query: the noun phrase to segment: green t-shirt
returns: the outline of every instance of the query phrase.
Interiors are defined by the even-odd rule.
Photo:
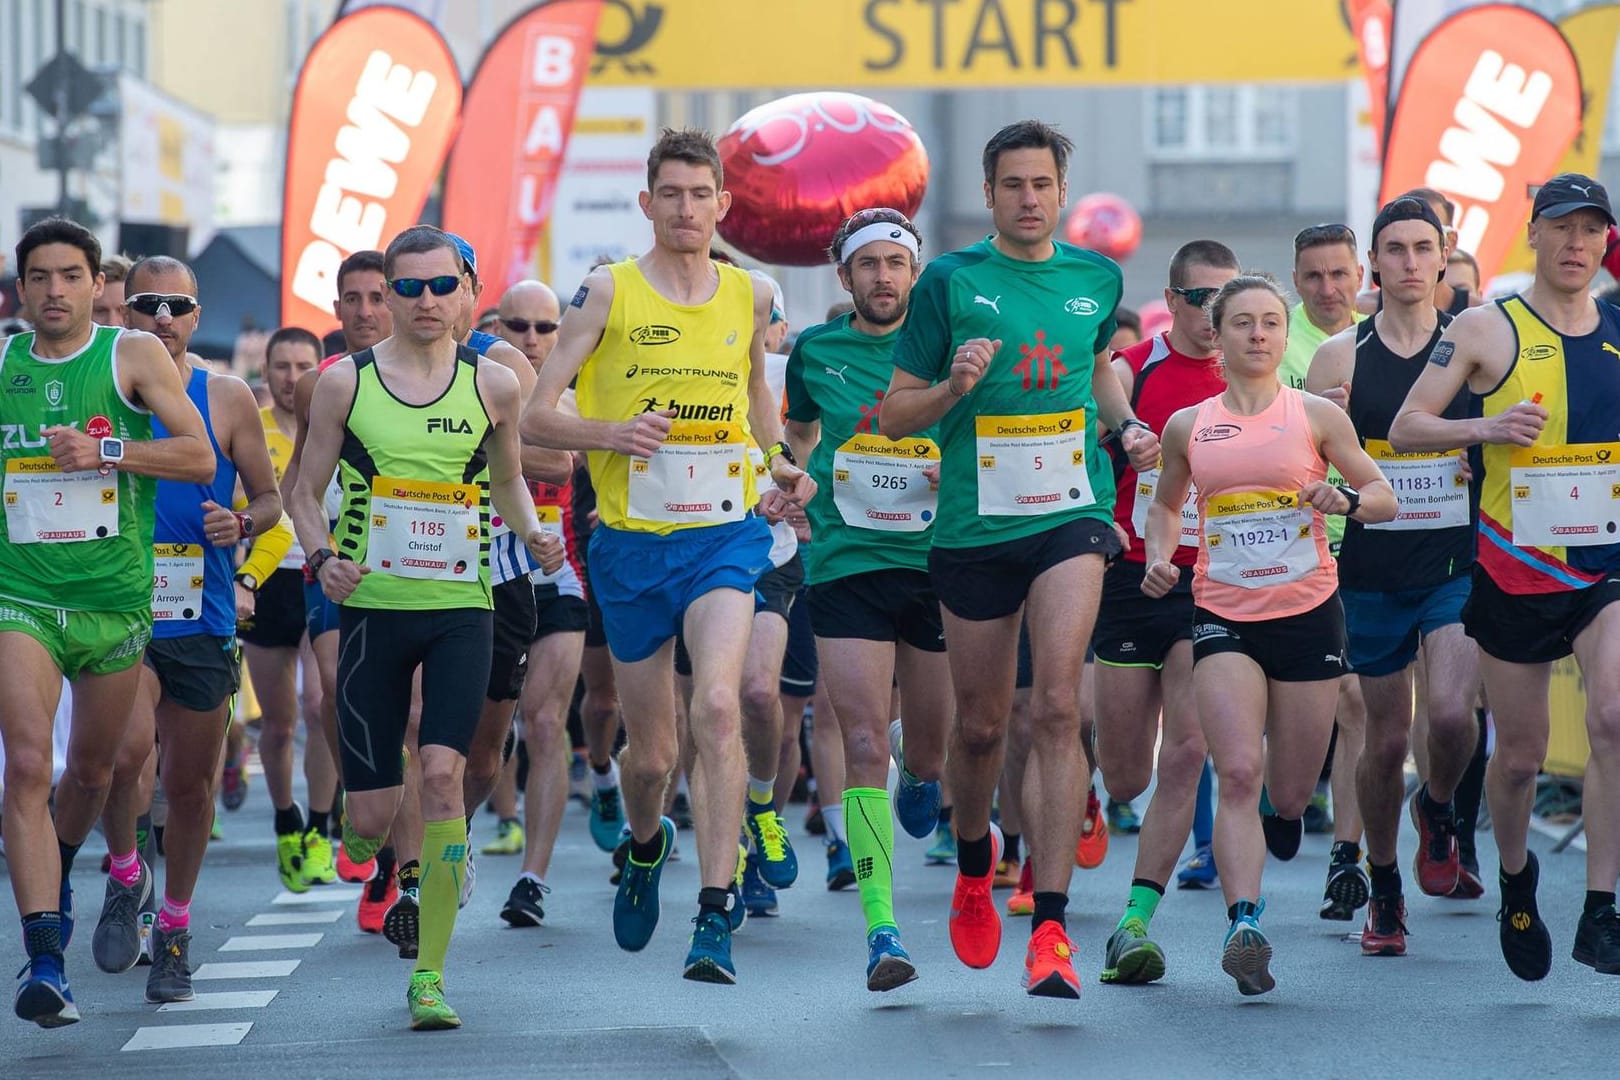
[[[943,463],[934,545],[947,548],[977,547],[1036,535],[1078,518],[1112,520],[1115,487],[1108,457],[1098,447],[1092,377],[1095,354],[1108,348],[1122,291],[1122,272],[1116,263],[1097,253],[1058,242],[1053,256],[1039,263],[1016,261],[998,252],[989,238],[929,262],[913,291],[909,315],[894,351],[895,367],[932,384],[948,379],[955,349],[966,340],[982,337],[1002,342],[979,384],[940,421]]]
[[[1296,389],[1303,390],[1310,365],[1318,348],[1332,336],[1319,328],[1310,320],[1301,301],[1291,312],[1288,345],[1278,374],[1285,384]],[[1346,518],[1338,515],[1325,515],[1325,525],[1329,541],[1335,550],[1343,538]],[[1330,466],[1328,480],[1333,483],[1343,483],[1343,477]],[[1358,311],[1353,313],[1353,322],[1358,323],[1367,317]]]
[[[795,422],[821,422],[821,436],[806,465],[819,490],[807,509],[814,543],[805,550],[807,583],[817,584],[871,571],[898,569],[925,571],[936,507],[920,469],[939,460],[935,429],[895,443],[881,436],[878,412],[893,372],[893,353],[899,330],[876,337],[853,328],[849,314],[802,332],[786,364],[787,418]]]

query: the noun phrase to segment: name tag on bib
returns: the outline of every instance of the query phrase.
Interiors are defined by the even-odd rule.
[[[665,442],[650,458],[631,457],[629,464],[628,509],[630,518],[677,524],[712,524],[742,520],[749,508],[745,505],[746,471],[749,467],[746,439],[740,423],[675,421]]]
[[[978,467],[978,506],[980,514],[1002,516],[1037,516],[1094,504],[1095,500],[1085,463],[1086,413],[1081,409],[1066,413],[1019,416],[979,416],[975,418]]]
[[[1205,533],[1208,556],[1206,571],[1211,580],[1250,589],[1300,580],[1320,567],[1320,554],[1313,532],[1313,511],[1307,506],[1301,507],[1296,493],[1262,491],[1218,496],[1209,499],[1206,506]]]
[[[1154,502],[1161,470],[1155,469],[1138,474],[1131,519],[1133,531],[1137,537],[1145,540],[1148,507]],[[1200,526],[1196,486],[1189,483],[1187,495],[1182,505],[1179,545],[1194,548],[1199,546]]]
[[[154,583],[152,599],[153,621],[189,621],[199,618],[201,614],[205,579],[204,548],[197,544],[156,544],[154,548]]]
[[[931,440],[910,438],[895,442],[881,436],[856,434],[834,452],[833,500],[844,522],[852,527],[901,532],[918,532],[927,529],[937,515],[937,493],[923,471],[940,463],[940,450]]]
[[[1467,525],[1469,521],[1469,488],[1462,476],[1459,456],[1455,454],[1436,454],[1429,452],[1399,453],[1387,441],[1368,439],[1365,448],[1389,481],[1399,501],[1399,514],[1392,521],[1364,526],[1369,529],[1403,531],[1447,528]]]
[[[1592,546],[1620,543],[1620,443],[1517,447],[1510,454],[1513,543],[1520,546]]]
[[[118,537],[119,477],[115,474],[104,476],[96,471],[63,473],[51,457],[10,459],[6,464],[4,500],[9,542],[16,544],[82,542]]]
[[[369,532],[365,562],[373,570],[400,577],[444,581],[478,581],[482,533],[480,488],[476,483],[448,484],[377,476],[373,481],[369,518]]]

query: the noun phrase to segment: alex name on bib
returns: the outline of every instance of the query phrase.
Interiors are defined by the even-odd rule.
[[[923,472],[942,460],[938,446],[928,439],[909,438],[893,441],[878,435],[856,434],[834,452],[833,501],[846,525],[885,531],[918,532],[928,528],[937,515],[937,491]]]
[[[674,421],[667,439],[652,456],[630,458],[628,485],[628,513],[633,519],[680,524],[718,523],[742,520],[749,508],[745,505],[747,442],[743,427],[736,422]]]
[[[1510,458],[1513,540],[1515,545],[1548,547],[1608,545],[1620,542],[1620,443],[1575,444],[1512,449]]]
[[[93,471],[63,473],[51,457],[13,458],[6,463],[4,501],[9,541],[14,544],[83,542],[118,537],[118,477]]]
[[[1132,509],[1132,528],[1137,537],[1145,539],[1146,533],[1147,510],[1155,498],[1161,470],[1155,469],[1138,474],[1135,498]],[[1181,522],[1179,546],[1196,548],[1199,543],[1199,520],[1196,485],[1189,484],[1187,495],[1181,507]]]
[[[154,544],[154,581],[152,599],[153,621],[188,620],[200,618],[205,579],[204,550],[201,544]]]
[[[1425,452],[1400,453],[1388,441],[1368,439],[1365,446],[1367,452],[1378,464],[1391,485],[1399,501],[1399,514],[1389,522],[1367,525],[1367,529],[1400,531],[1448,528],[1467,525],[1469,521],[1469,489],[1461,471],[1461,460],[1458,454]]]
[[[372,569],[400,577],[446,581],[479,581],[481,536],[481,493],[477,483],[451,484],[377,476],[373,480],[365,564]]]
[[[1070,412],[1019,416],[982,416],[975,417],[979,512],[984,515],[1037,516],[1095,503],[1085,461],[1086,413],[1082,408]]]
[[[1255,588],[1302,579],[1320,566],[1320,555],[1313,533],[1313,509],[1300,503],[1296,492],[1257,491],[1216,496],[1207,500],[1204,527],[1208,557],[1206,572],[1211,580],[1244,588]]]

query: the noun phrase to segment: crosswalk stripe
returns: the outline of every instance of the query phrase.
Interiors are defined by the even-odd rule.
[[[266,1007],[279,993],[275,990],[254,990],[248,991],[197,993],[192,1001],[167,1003],[157,1008],[159,1013],[256,1008]]]
[[[246,952],[309,948],[318,944],[324,935],[320,933],[296,934],[234,936],[228,939],[220,948],[220,952]]]
[[[342,909],[278,912],[256,914],[246,922],[245,926],[250,928],[274,926],[330,924],[338,921],[345,913]]]
[[[193,980],[212,980],[284,977],[290,975],[301,964],[298,959],[236,962],[216,962],[204,963],[193,972]]]
[[[158,1050],[212,1046],[233,1046],[239,1043],[253,1026],[251,1022],[176,1025],[139,1028],[121,1049],[125,1051]]]

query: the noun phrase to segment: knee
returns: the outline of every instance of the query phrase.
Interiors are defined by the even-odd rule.
[[[1190,792],[1195,789],[1208,750],[1201,734],[1194,732],[1183,738],[1172,741],[1168,737],[1161,743],[1157,763],[1157,768],[1161,784],[1167,784]]]
[[[638,732],[627,745],[620,759],[621,772],[642,779],[668,779],[674,773],[679,761],[679,748],[673,726],[668,731],[655,734]]]
[[[694,694],[689,721],[694,741],[699,746],[710,747],[737,740],[740,736],[740,699],[738,694],[722,687],[715,687]]]
[[[1104,778],[1104,783],[1111,798],[1130,802],[1145,791],[1151,779],[1152,772],[1151,763],[1137,760],[1137,756],[1127,752],[1124,743],[1115,740],[1099,739],[1097,744],[1098,758],[1097,764]],[[1161,771],[1164,756],[1169,747],[1165,747],[1161,752]]]
[[[1286,819],[1296,819],[1302,817],[1309,804],[1312,793],[1308,790],[1297,792],[1278,791],[1268,791],[1276,815]]]
[[[993,754],[1003,746],[1006,736],[1006,731],[1002,722],[993,711],[979,710],[970,711],[964,710],[956,720],[956,740],[958,748],[967,755],[981,757]]]
[[[75,785],[94,800],[104,798],[112,785],[116,761],[74,761],[70,759],[63,779],[71,779]],[[51,758],[45,757],[43,766],[44,776],[49,777],[52,771]]]
[[[1363,742],[1363,758],[1381,769],[1398,768],[1404,764],[1410,749],[1410,739],[1405,726],[1401,724],[1370,725]]]
[[[780,707],[779,686],[775,683],[751,676],[744,679],[740,695],[740,706],[742,714],[756,721],[768,716],[772,710]]]
[[[451,804],[458,804],[462,801],[463,778],[458,775],[458,770],[451,766],[424,762],[422,776],[422,795],[425,804],[443,806]]]
[[[19,747],[15,749],[7,748],[4,771],[4,790],[7,795],[14,793],[18,796],[43,797],[49,792],[53,771],[53,758],[49,748]]]
[[[1607,697],[1590,701],[1586,721],[1589,742],[1593,755],[1608,759],[1620,753],[1620,701]]]
[[[1240,802],[1246,805],[1258,805],[1264,770],[1262,758],[1258,755],[1246,755],[1222,760],[1217,766],[1218,791],[1221,802]],[[1278,812],[1290,817],[1278,806]],[[1303,814],[1303,805],[1298,811]]]
[[[369,838],[380,838],[387,834],[393,822],[397,808],[379,792],[352,793],[345,799],[344,814],[351,826],[358,835]]]
[[[555,743],[566,727],[561,717],[545,709],[525,713],[523,720],[523,739],[532,755],[541,755]]]
[[[875,731],[864,727],[849,733],[845,740],[844,746],[847,771],[852,774],[870,774],[881,768],[886,771],[889,752],[887,737],[880,738]]]
[[[1029,713],[1029,728],[1032,739],[1040,740],[1078,737],[1082,726],[1078,700],[1072,693],[1053,691],[1032,695]]]

